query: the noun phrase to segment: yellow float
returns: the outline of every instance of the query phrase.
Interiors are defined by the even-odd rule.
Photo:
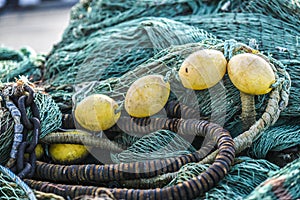
[[[209,88],[215,85],[222,79],[226,72],[226,68],[227,62],[222,52],[216,50],[210,49],[204,49],[193,53],[186,58],[183,62],[179,70],[179,76],[184,87],[190,89],[197,90],[201,90]]]
[[[118,106],[118,104],[111,98],[105,95],[99,94],[95,94],[87,97],[80,102],[76,107],[74,113],[76,121],[80,126],[88,130],[98,132],[96,131],[100,131],[108,129],[114,125],[116,123],[120,116],[120,112],[117,112]]]
[[[88,148],[87,150],[86,146],[79,144],[50,144],[49,147],[49,154],[52,159],[55,163],[64,164],[75,164],[81,161],[85,158],[86,158],[89,153]],[[73,131],[71,132],[67,132],[70,133],[77,134],[82,132],[77,131]]]
[[[126,94],[125,101],[125,109],[128,113],[130,115],[134,117],[147,117],[155,114],[159,112],[166,104],[170,94],[170,86],[169,82],[165,81],[163,75],[148,75],[143,77],[142,77],[137,80],[131,85]]]

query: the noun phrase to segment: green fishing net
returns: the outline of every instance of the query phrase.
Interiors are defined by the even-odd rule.
[[[295,21],[287,22],[282,21],[269,15],[265,15],[257,13],[217,13],[219,14],[205,15],[200,18],[197,15],[183,16],[176,17],[175,19],[189,25],[197,27],[201,29],[210,30],[209,32],[213,34],[218,38],[223,39],[231,38],[251,45],[255,47],[256,46],[263,52],[271,55],[285,64],[299,64],[299,39],[298,37],[300,30],[298,26],[299,22]],[[223,25],[224,27],[216,28],[216,27]]]
[[[299,23],[300,15],[299,17],[300,5],[300,1],[298,0],[279,0],[281,1],[273,0],[238,0],[240,1],[236,1],[232,4],[232,8],[229,9],[229,11],[234,12],[238,12],[245,13],[243,12],[252,13],[258,13],[271,16],[286,22],[292,22]]]
[[[270,55],[284,64],[292,80],[292,86],[290,90],[289,103],[286,109],[282,111],[281,116],[299,116],[300,110],[298,86],[300,70],[300,40],[299,36],[300,34],[299,21],[295,20],[295,18],[290,17],[290,22],[282,21],[269,15],[264,15],[257,13],[219,13],[217,14],[205,15],[201,17],[194,15],[189,16],[177,17],[175,19],[184,23],[189,24],[202,29],[209,30],[218,38],[225,39],[231,38],[243,42],[259,49],[263,54]]]
[[[282,157],[282,161],[277,161],[279,166],[286,165],[284,161],[288,162],[295,159],[300,157],[300,126],[298,120],[293,121],[289,121],[289,124],[285,124],[277,126],[272,127],[264,131],[253,143],[249,150],[249,154],[253,157],[258,158],[270,158],[276,162],[275,155],[270,152],[271,151],[280,153],[276,156]],[[284,152],[284,149],[295,148],[294,152]]]
[[[247,51],[253,51],[247,45],[231,40],[223,41],[212,38],[198,43],[192,43],[184,45],[172,46],[161,51],[144,63],[138,66],[134,69],[126,73],[120,77],[111,78],[101,81],[88,83],[81,88],[78,87],[76,92],[73,97],[74,106],[85,97],[91,94],[96,93],[104,94],[112,98],[122,106],[124,101],[127,90],[134,81],[143,76],[153,74],[159,74],[163,76],[170,82],[172,95],[168,100],[176,100],[183,104],[200,111],[199,116],[207,117],[214,122],[222,125],[231,132],[233,136],[239,135],[242,131],[239,116],[241,109],[241,105],[239,92],[229,79],[227,75],[216,85],[209,89],[196,91],[184,88],[178,76],[178,71],[184,59],[189,55],[199,50],[206,48],[215,49],[223,52],[227,60],[236,54]],[[283,81],[283,87],[289,85],[289,77],[286,77],[284,66],[277,60],[267,57],[274,66],[274,70],[276,73],[278,83]],[[260,95],[256,99],[258,117],[265,111],[268,99],[268,95]]]
[[[0,164],[3,165],[7,162],[9,157],[11,148],[13,143],[14,133],[13,119],[8,111],[6,110],[1,109],[1,128],[0,147],[0,158],[1,156]]]
[[[280,169],[273,173],[270,173],[269,178],[263,182],[257,187],[245,198],[246,200],[263,199],[299,199],[300,197],[300,158],[285,166],[284,168]]]
[[[201,17],[206,14],[213,14],[221,12],[239,12],[260,13],[273,16],[279,18],[284,21],[288,20],[291,16],[299,20],[299,1],[297,0],[292,1],[286,0],[277,1],[273,0],[272,1],[248,0],[244,1],[240,0],[230,1],[226,0],[194,1],[196,0],[167,0],[163,1],[141,0],[136,1],[132,0],[124,0],[120,1],[104,0],[100,1],[90,0],[83,0],[74,6],[71,12],[71,20],[63,36],[63,41],[59,45],[77,40],[81,38],[87,37],[92,33],[98,30],[102,30],[108,27],[114,26],[123,22],[147,16],[172,18],[176,16],[183,16],[195,14]]]
[[[172,45],[184,44],[188,43],[197,42],[207,38],[212,38],[213,36],[204,31],[185,24],[164,18],[157,18],[150,17],[133,20],[108,28],[104,31],[100,30],[95,32],[88,37],[82,40],[76,40],[59,48],[55,48],[48,57],[46,64],[45,78],[47,79],[47,90],[57,102],[64,103],[70,107],[70,100],[73,93],[72,86],[75,84],[81,84],[84,82],[103,80],[113,77],[118,77],[131,70],[149,59],[161,50]]]
[[[70,87],[64,87],[67,83],[72,83],[75,75],[81,74],[76,78],[80,83],[85,80],[100,80],[121,75],[150,58],[156,52],[151,50],[140,52],[131,51],[137,46],[133,45],[127,52],[122,52],[124,44],[124,38],[127,38],[126,44],[132,45],[131,41],[140,41],[135,43],[144,48],[145,36],[149,37],[151,41],[157,44],[165,44],[167,39],[173,41],[173,35],[178,35],[177,40],[184,44],[184,38],[188,35],[193,35],[196,27],[212,33],[221,39],[235,39],[258,49],[266,55],[270,54],[274,58],[287,65],[287,69],[291,74],[292,79],[297,79],[299,60],[299,10],[299,1],[290,1],[286,0],[276,1],[256,1],[197,1],[189,0],[175,1],[171,0],[159,2],[145,1],[123,1],[115,2],[107,1],[82,1],[72,8],[71,20],[63,36],[62,40],[52,51],[47,60],[46,78],[52,81],[53,87],[49,90],[57,101],[67,104],[73,91]],[[152,34],[147,33],[141,36],[135,27],[131,29],[128,27],[137,26],[138,22],[147,26],[142,22],[150,17],[155,21],[166,21],[165,27],[178,24],[175,34],[161,27],[151,29]],[[298,92],[296,90],[297,83],[293,80],[288,108],[283,111],[282,116],[293,116],[299,114]],[[175,43],[171,42],[160,46],[163,48]],[[134,31],[128,34],[122,30],[129,30]],[[163,18],[173,19],[178,22],[173,22]],[[98,45],[104,40],[103,48]],[[179,22],[183,22],[185,26],[179,26]],[[116,56],[116,48],[121,52]],[[106,59],[110,60],[109,68]],[[190,29],[194,29],[192,33],[188,33]],[[116,41],[115,36],[122,39]],[[192,25],[187,29],[186,24]],[[110,38],[110,42],[106,42],[107,38]],[[54,84],[58,80],[59,86]],[[153,22],[153,27],[157,24]],[[66,108],[70,108],[70,103]],[[118,35],[126,35],[124,37]],[[98,53],[103,51],[106,53]]]
[[[223,180],[219,182],[217,186],[213,188],[197,199],[242,199],[252,192],[251,191],[263,181],[267,179],[270,172],[273,172],[279,169],[279,167],[265,160],[254,159],[247,157],[239,157],[235,159],[235,163]],[[208,164],[189,163],[183,166],[178,172],[173,180],[168,185],[174,185],[183,182],[192,178],[198,175],[202,172],[208,168]]]
[[[15,78],[22,79],[21,75],[33,82],[41,80],[43,73],[45,59],[45,55],[37,54],[29,47],[25,47],[18,50],[10,49],[6,47],[0,47],[0,80],[1,84],[0,87],[6,85],[15,80]],[[41,138],[60,127],[61,123],[61,113],[57,104],[53,100],[50,96],[40,92],[41,88],[37,88],[34,95],[34,99],[40,112],[41,130]],[[4,164],[7,162],[13,141],[14,135],[14,122],[9,112],[6,108],[2,107],[1,109],[0,120],[1,135],[0,140],[0,156],[1,158],[0,163]],[[29,108],[27,111],[29,117],[32,115]],[[28,136],[31,137],[31,132],[29,132]]]
[[[21,78],[21,76],[25,76],[31,81],[37,81],[41,80],[42,76],[42,71],[44,66],[45,58],[43,55],[37,54],[31,48],[27,47],[22,48],[19,50],[14,50],[4,47],[0,47],[0,75],[1,87],[7,84],[12,81],[15,81],[15,78]],[[41,122],[41,133],[40,138],[60,127],[61,121],[61,113],[57,105],[49,95],[44,94],[40,92],[36,92],[34,95],[34,99],[40,112]],[[9,112],[6,108],[2,107],[1,109],[0,126],[1,130],[0,145],[0,158],[1,156],[0,164],[5,164],[8,160],[14,136],[14,122]],[[31,116],[31,113],[28,108],[28,116]],[[31,137],[31,132],[29,132],[28,136]]]
[[[118,1],[106,0],[102,1],[96,0],[83,0],[72,8],[70,16],[71,20],[63,35],[62,42],[58,44],[58,48],[74,41],[88,37],[95,32],[102,30],[106,30],[106,28],[114,26],[118,24],[143,17],[162,17],[171,18],[178,15],[188,15],[194,13],[203,13],[208,12],[209,8],[206,3],[200,1],[184,0],[169,0],[163,1],[141,0],[136,1],[134,0],[124,0]]]
[[[41,124],[41,133],[40,138],[41,138],[57,129],[61,126],[61,113],[57,105],[49,95],[43,94],[38,92],[34,94],[34,100],[40,112]],[[9,157],[10,152],[14,137],[14,123],[9,111],[2,107],[2,111],[1,124],[0,122],[1,127],[0,148],[0,158],[1,156],[0,164],[4,165],[7,161]],[[31,113],[28,109],[28,116],[31,116]],[[32,136],[31,132],[29,132],[28,137]]]
[[[28,200],[34,200],[36,199],[34,194],[32,190],[18,177],[12,172],[8,169],[0,165],[0,199],[5,200],[3,199],[10,200],[21,200],[19,199]]]
[[[10,82],[15,80],[15,78],[19,78],[20,75],[26,76],[31,81],[36,81],[41,80],[42,76],[43,65],[45,61],[45,56],[40,54],[36,54],[34,50],[29,47],[25,47],[20,49],[21,50],[14,50],[4,47],[0,47],[0,81],[3,82]]]
[[[211,0],[207,1],[181,0],[154,1],[150,0],[122,0],[118,1],[106,0],[82,0],[71,9],[70,21],[60,41],[47,56],[45,62],[43,56],[36,55],[30,50],[13,51],[6,48],[0,49],[0,78],[2,82],[11,81],[20,75],[27,75],[34,80],[45,80],[43,85],[56,103],[46,95],[36,94],[38,107],[42,110],[42,137],[60,126],[61,116],[58,108],[64,112],[70,112],[73,106],[90,94],[98,93],[105,94],[115,99],[122,109],[125,95],[130,85],[141,76],[152,74],[160,74],[171,82],[171,95],[168,101],[175,100],[199,111],[199,115],[219,124],[230,131],[233,137],[240,135],[243,131],[240,123],[241,105],[239,92],[233,85],[227,75],[214,87],[203,91],[194,91],[181,87],[177,72],[184,59],[193,52],[205,48],[216,49],[223,52],[227,60],[236,54],[254,50],[247,47],[259,50],[273,65],[277,81],[274,87],[280,85],[289,97],[289,104],[281,113],[280,123],[262,131],[249,150],[251,157],[266,158],[269,151],[281,151],[299,144],[299,127],[297,123],[293,123],[288,119],[299,116],[300,110],[299,96],[300,52],[300,0]],[[230,172],[221,183],[199,199],[243,199],[253,190],[248,199],[276,198],[273,185],[265,184],[258,191],[253,189],[266,179],[271,171],[279,170],[277,166],[265,160],[255,160],[245,157],[239,157]],[[169,131],[159,131],[140,138],[123,134],[115,141],[129,147],[121,153],[112,154],[112,160],[117,163],[122,162],[140,161],[175,156],[195,151],[188,141]],[[279,179],[283,185],[279,190],[293,197],[299,198],[299,179],[291,179],[298,176],[299,160],[281,170],[285,177]],[[13,134],[13,122],[8,111],[3,110],[1,120],[0,157],[6,161],[11,146]],[[184,166],[170,184],[176,184],[199,174],[209,166],[191,163]],[[268,94],[255,97],[257,119],[262,115],[270,98]],[[165,117],[166,113],[162,112],[158,115]],[[280,94],[280,99],[288,97]],[[285,71],[289,73],[292,83]]]
[[[34,95],[34,100],[40,112],[41,130],[40,138],[42,138],[49,133],[53,132],[61,126],[62,119],[62,115],[57,104],[54,101],[50,95],[43,94],[37,91]],[[28,114],[29,114],[30,117],[30,111]]]
[[[174,157],[191,153],[197,150],[192,146],[190,142],[187,141],[175,133],[167,130],[160,130],[155,132],[148,134],[139,139],[135,142],[129,147],[125,150],[120,153],[112,154],[111,155],[113,163],[126,163],[131,162],[148,160],[155,159],[159,159],[163,158]]]

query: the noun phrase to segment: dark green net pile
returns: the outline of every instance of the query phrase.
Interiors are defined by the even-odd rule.
[[[277,84],[281,84],[288,96],[288,105],[281,112],[277,123],[271,127],[266,127],[253,142],[251,147],[242,152],[243,156],[238,157],[228,175],[214,188],[198,199],[260,199],[264,198],[277,199],[271,184],[258,185],[268,178],[284,176],[284,187],[292,199],[299,198],[299,178],[300,132],[299,122],[300,118],[300,0],[292,0],[167,0],[163,1],[149,0],[82,0],[71,9],[69,24],[64,33],[60,42],[56,44],[46,57],[39,55],[33,56],[31,51],[25,49],[15,51],[4,48],[0,49],[0,77],[2,82],[11,81],[19,75],[26,75],[41,81],[42,85],[55,102],[38,94],[38,104],[45,113],[43,128],[45,135],[58,128],[61,119],[60,112],[71,113],[72,107],[88,95],[95,93],[106,94],[116,100],[121,107],[127,90],[134,80],[148,74],[160,74],[173,82],[171,100],[175,99],[199,111],[200,115],[227,128],[234,138],[243,132],[241,125],[241,104],[238,90],[234,87],[227,75],[213,88],[197,92],[188,90],[180,86],[177,72],[182,62],[190,53],[203,48],[210,48],[222,51],[227,59],[242,51],[241,46],[252,48],[267,57],[276,68]],[[174,133],[167,131],[159,131],[140,138],[126,135],[119,142],[127,143],[130,147],[122,152],[110,155],[114,163],[137,161],[174,156],[194,152],[195,148],[187,141]],[[199,163],[190,163],[175,174],[169,185],[174,185],[197,175],[209,166]],[[262,115],[266,108],[270,95],[255,96],[257,119]],[[0,140],[1,147],[0,154],[5,157],[10,150],[5,151],[11,144],[9,133],[10,128]],[[1,119],[6,124],[10,116],[7,112]],[[296,160],[284,168],[279,168],[293,160]]]
[[[30,80],[35,81],[41,80],[43,75],[42,73],[43,69],[43,64],[45,61],[45,56],[40,54],[36,54],[34,50],[29,47],[24,47],[19,50],[15,50],[8,48],[4,47],[0,47],[0,81],[4,83],[5,82],[9,82],[13,81],[21,75],[27,76]]]
[[[268,179],[267,179],[263,182],[245,198],[248,200],[261,199],[299,199],[300,197],[300,159],[297,159],[283,168],[272,173],[271,172]]]
[[[0,89],[12,83],[17,79],[28,79],[33,82],[41,80],[45,61],[45,56],[40,54],[36,54],[31,48],[25,47],[19,50],[15,50],[4,47],[0,47]],[[61,112],[57,104],[53,101],[52,97],[44,93],[42,88],[37,87],[34,95],[34,99],[40,112],[41,122],[41,131],[40,138],[44,137],[44,136],[60,127],[61,123]],[[10,152],[14,137],[14,123],[10,113],[8,109],[2,103],[0,109],[1,114],[0,129],[1,129],[0,146],[0,164],[5,165],[9,157]],[[31,138],[32,134],[30,131],[27,137]],[[32,115],[29,108],[28,110],[29,117]]]

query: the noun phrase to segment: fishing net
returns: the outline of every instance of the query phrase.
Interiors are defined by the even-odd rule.
[[[291,67],[288,71],[292,71],[291,77],[297,79],[299,60],[299,19],[299,1],[211,1],[207,2],[181,1],[169,1],[160,2],[142,1],[127,1],[115,3],[108,1],[83,1],[74,7],[71,14],[71,21],[64,34],[63,40],[51,51],[47,65],[46,79],[54,77],[53,86],[62,88],[67,81],[72,82],[79,68],[82,72],[77,78],[79,83],[83,80],[99,80],[120,75],[148,59],[152,56],[150,52],[131,52],[136,46],[127,41],[116,40],[113,35],[124,35],[123,29],[131,29],[131,34],[125,33],[127,39],[137,39],[140,32],[129,28],[136,23],[141,22],[145,16],[158,17],[165,17],[207,30],[222,39],[231,38],[258,47],[264,53],[270,55]],[[290,105],[281,115],[291,116],[299,114],[299,106],[297,100],[296,82],[292,83]],[[52,91],[54,98],[63,101],[68,101],[73,89],[67,88]],[[176,30],[184,34],[179,36],[177,40],[193,34],[189,34],[189,29],[179,25]],[[102,37],[111,39],[107,46],[103,45],[104,53],[99,54],[97,49],[98,44],[103,44]],[[171,32],[162,28],[156,28],[154,36],[158,34],[166,37]],[[158,37],[150,37],[151,42],[165,44]],[[116,56],[116,48],[118,52],[124,45],[127,52],[122,51]],[[104,63],[100,59],[96,59],[97,55],[107,58]],[[142,43],[146,43],[143,37],[151,34],[145,34],[141,39]],[[81,65],[84,59],[88,66]],[[151,45],[147,45],[148,48],[156,48]],[[90,66],[95,61],[95,67]],[[107,67],[108,60],[111,67]],[[107,52],[112,48],[112,53]],[[91,52],[96,56],[90,56]],[[129,61],[124,64],[124,60]],[[253,39],[257,40],[256,44]]]
[[[215,187],[208,191],[205,195],[198,198],[199,199],[242,199],[252,192],[252,190],[262,182],[268,178],[268,174],[275,171],[279,169],[279,167],[265,160],[254,159],[247,157],[238,157],[235,161],[236,164],[231,168],[229,172],[221,182]],[[178,172],[176,176],[168,185],[174,185],[183,182],[192,178],[196,176],[206,169],[210,165],[206,164],[190,163],[181,168]]]
[[[64,32],[62,42],[58,44],[58,48],[74,41],[88,37],[95,32],[102,30],[106,30],[107,27],[111,27],[124,22],[143,17],[162,17],[171,18],[178,15],[188,15],[193,13],[202,14],[210,12],[209,10],[213,10],[214,5],[210,6],[202,1],[180,0],[153,1],[145,0],[140,0],[136,1],[132,0],[124,0],[116,2],[109,0],[102,1],[84,0],[79,3],[72,8],[70,16],[71,19],[69,25]]]
[[[37,55],[30,47],[26,47],[22,48],[19,50],[14,50],[4,47],[0,47],[0,81],[3,82],[9,82],[14,81],[16,77],[17,78],[22,75],[27,77],[32,81],[36,81],[41,80],[42,76],[43,65],[45,61],[45,56],[40,54]]]
[[[249,155],[258,158],[268,158],[271,152],[280,152],[295,147],[299,154],[299,125],[290,117],[298,117],[300,112],[298,85],[300,69],[299,35],[300,31],[300,2],[296,0],[245,0],[213,0],[209,1],[177,0],[156,1],[144,0],[135,1],[131,0],[112,1],[108,0],[82,0],[72,8],[70,22],[62,37],[62,41],[55,46],[47,57],[43,73],[44,57],[25,49],[14,51],[4,48],[0,49],[0,76],[1,82],[8,82],[21,75],[27,75],[33,80],[41,80],[42,75],[45,80],[43,85],[57,103],[47,96],[39,93],[35,96],[39,109],[43,110],[42,121],[42,137],[60,127],[61,116],[58,107],[63,112],[70,112],[73,106],[90,94],[99,93],[108,95],[118,102],[122,111],[125,95],[130,85],[140,77],[151,74],[162,74],[171,84],[171,95],[168,102],[175,100],[197,111],[200,116],[219,124],[230,131],[235,140],[238,153],[253,143],[249,150]],[[245,52],[258,54],[270,62],[276,75],[276,81],[270,94],[255,96],[256,122],[244,133],[241,121],[241,104],[239,92],[233,85],[227,75],[214,87],[201,91],[188,90],[181,85],[177,72],[184,59],[193,52],[207,48],[222,51],[228,61],[234,55]],[[129,148],[120,153],[111,154],[112,160],[116,163],[139,161],[177,156],[196,151],[191,142],[172,132],[162,130],[140,137],[123,133],[114,141]],[[277,166],[265,160],[254,160],[247,157],[239,157],[230,172],[221,183],[199,199],[243,199],[258,185],[266,179],[271,171],[279,170]],[[266,183],[247,198],[265,198],[288,197],[299,198],[299,183],[292,179],[292,175],[298,177],[299,160],[288,166],[290,173],[286,168],[282,169],[284,176],[271,181],[271,185]],[[2,110],[1,120],[0,157],[6,162],[12,142],[13,132],[13,121],[6,110]],[[170,185],[188,180],[206,170],[209,165],[200,164],[210,162],[214,154],[198,163],[184,165]],[[166,117],[166,111],[162,111],[155,117]],[[280,121],[274,127],[268,128],[275,123],[280,113]],[[283,156],[291,154],[284,151]],[[285,108],[289,97],[289,105]]]
[[[19,200],[19,199],[30,200],[36,200],[35,196],[33,192],[21,179],[8,169],[0,165],[0,199]]]
[[[149,59],[157,52],[172,45],[183,44],[200,41],[204,39],[214,37],[206,32],[179,22],[163,18],[154,18],[148,17],[125,22],[114,27],[109,28],[104,31],[100,30],[90,35],[89,37],[82,40],[76,40],[69,44],[53,50],[46,62],[47,68],[45,73],[45,77],[49,85],[47,90],[57,102],[64,102],[70,106],[70,101],[72,93],[72,85],[90,81],[103,80],[113,77],[118,77],[131,70]]]
[[[261,1],[257,0],[253,1],[248,0],[244,1],[239,0],[235,1],[221,0],[204,1],[184,0],[175,0],[157,1],[141,0],[137,1],[129,0],[125,0],[116,2],[109,0],[102,1],[84,0],[74,6],[71,12],[71,20],[63,36],[63,42],[59,44],[59,46],[88,36],[98,30],[102,30],[108,27],[114,26],[120,23],[147,16],[172,18],[176,16],[193,15],[191,14],[201,15],[222,12],[239,12],[260,13],[273,16],[279,18],[284,21],[289,19],[292,15],[295,19],[299,19],[299,1],[291,1],[287,0],[275,1],[276,0],[269,1],[265,0]]]
[[[295,18],[289,17],[289,22],[282,21],[269,15],[264,15],[257,13],[217,13],[219,14],[204,15],[200,17],[196,15],[175,17],[175,19],[184,23],[197,27],[201,29],[208,30],[218,38],[223,39],[231,38],[257,48],[264,54],[270,55],[281,62],[286,65],[286,69],[290,75],[292,80],[292,85],[290,90],[289,103],[286,109],[282,111],[281,116],[299,116],[299,111],[300,107],[298,99],[299,99],[299,93],[297,90],[299,84],[300,62],[300,50],[299,52],[300,40],[299,36],[300,34],[299,21],[295,20]]]
[[[285,1],[273,1],[269,2],[263,1],[233,1],[227,9],[235,13],[226,13],[223,7],[228,1],[195,2],[191,1],[182,1],[178,2],[168,1],[158,3],[155,3],[155,9],[160,9],[165,11],[154,15],[151,15],[154,21],[156,15],[171,18],[209,31],[213,33],[218,37],[222,39],[234,38],[247,44],[250,40],[251,45],[259,48],[263,53],[271,55],[285,64],[289,64],[293,66],[299,62],[297,50],[299,30],[297,25],[296,14],[299,9],[297,2]],[[151,56],[148,52],[147,55],[131,52],[127,55],[128,49],[125,54],[121,52],[117,57],[130,62],[125,63],[117,61],[111,61],[110,57],[115,56],[115,53],[107,55],[112,66],[116,71],[112,74],[105,65],[101,64],[102,60],[86,55],[89,50],[81,51],[77,51],[87,45],[79,46],[84,43],[89,44],[93,51],[98,52],[99,47],[88,40],[96,38],[108,38],[112,35],[112,30],[121,35],[123,28],[146,19],[142,19],[127,18],[125,13],[136,13],[131,10],[143,10],[139,3],[128,1],[114,4],[108,1],[83,1],[74,7],[71,16],[72,19],[64,34],[64,38],[61,43],[54,48],[49,57],[47,66],[51,70],[47,70],[46,77],[56,77],[54,74],[63,71],[72,77],[65,79],[65,74],[57,77],[63,81],[60,85],[62,87],[66,80],[72,82],[74,75],[78,74],[77,69],[81,66],[81,76],[77,76],[78,81],[97,79],[118,76],[148,59]],[[296,85],[294,81],[291,91],[291,99],[288,108],[281,114],[289,116],[297,115],[300,107],[296,101],[298,93],[295,88]],[[65,90],[56,90],[51,94],[56,98],[67,101],[72,93],[66,94],[72,90],[69,88]],[[184,13],[172,10],[173,14],[165,16],[166,10],[169,5],[176,6],[180,8],[189,7]],[[123,43],[121,40],[116,42],[114,38],[110,38],[109,47],[118,46],[118,42]],[[91,70],[91,61],[96,60],[97,70]],[[141,13],[134,18],[146,16],[148,12],[152,12],[151,9]],[[77,39],[72,38],[76,30],[81,30],[83,34],[75,34]],[[146,1],[140,1],[151,7],[154,3]],[[153,37],[151,41],[160,41],[155,43],[161,43],[159,37]],[[80,65],[82,61],[81,57],[83,57],[88,66]],[[180,32],[187,28],[176,28]],[[294,74],[291,75],[297,74],[297,69],[293,68]],[[134,63],[141,58],[143,58],[140,63]],[[138,57],[133,63],[131,58]],[[119,14],[103,14],[115,12]],[[286,18],[286,13],[290,13],[288,18]],[[161,29],[160,36],[165,30]],[[104,54],[97,56],[102,58]],[[106,50],[109,48],[104,45]],[[116,23],[107,23],[113,21]],[[119,66],[116,68],[115,63]],[[201,18],[198,14],[202,14]],[[254,39],[258,42],[254,43]]]
[[[34,94],[34,100],[40,112],[41,130],[40,138],[44,138],[43,137],[59,128],[61,125],[62,119],[62,115],[57,104],[54,101],[50,95],[43,94],[39,92],[38,92]],[[28,114],[29,114],[30,117],[30,111]]]
[[[50,96],[37,92],[34,96],[34,101],[35,101],[40,112],[41,124],[41,133],[40,138],[41,138],[59,128],[61,124],[61,113],[57,105]],[[1,159],[0,162],[3,166],[7,162],[11,149],[14,138],[14,123],[10,113],[7,109],[2,107],[1,125],[0,150],[0,155]],[[27,137],[32,138],[32,132],[29,132]],[[28,108],[29,117],[32,115]]]
[[[230,131],[233,136],[237,136],[242,132],[240,120],[238,116],[241,111],[241,104],[239,96],[239,92],[231,82],[226,74],[223,80],[213,87],[205,90],[194,91],[183,87],[177,73],[184,59],[192,53],[205,48],[216,49],[222,51],[227,59],[231,58],[234,55],[243,52],[251,52],[255,50],[243,44],[232,40],[224,41],[213,39],[207,39],[202,42],[176,46],[171,47],[163,50],[144,63],[120,77],[112,78],[97,82],[92,82],[79,89],[73,97],[74,105],[81,101],[85,97],[91,94],[96,93],[104,94],[112,98],[122,106],[127,91],[131,84],[140,77],[152,74],[159,74],[167,78],[171,85],[171,90],[172,94],[169,100],[176,100],[183,104],[188,106],[198,111],[199,109],[199,116],[207,117],[213,122],[224,125],[224,127]],[[288,92],[290,82],[282,64],[268,56],[269,61],[274,64],[274,70],[277,74],[277,82],[284,85],[282,90]],[[256,102],[257,116],[260,116],[266,108],[267,102],[269,98],[268,95],[257,96]]]
[[[2,114],[1,119],[1,129],[0,146],[1,150],[0,151],[1,161],[0,159],[0,164],[3,165],[6,163],[9,157],[13,141],[14,136],[14,132],[13,119],[10,114],[7,110],[1,110]]]
[[[270,128],[264,131],[265,132],[259,136],[253,143],[249,150],[249,154],[253,157],[258,158],[269,158],[273,160],[277,165],[281,166],[285,165],[289,162],[294,160],[300,157],[300,127],[297,119],[293,122],[290,121],[288,125],[284,124],[285,125],[275,126]],[[282,158],[276,162],[275,158],[276,156],[275,151],[279,153],[278,157]],[[294,147],[294,151],[287,152],[289,151],[287,149]],[[270,153],[274,152],[273,154]]]
[[[250,195],[245,198],[245,199],[249,200],[256,199],[299,199],[300,197],[300,159],[297,159],[283,168],[275,172],[270,174],[269,178],[262,183],[252,191]]]
[[[13,81],[17,78],[27,77],[30,81],[40,81],[42,78],[45,59],[45,55],[37,54],[29,47],[25,47],[18,50],[14,50],[4,47],[0,47],[0,81],[1,82],[0,88],[1,88]],[[34,99],[40,112],[41,122],[41,133],[40,138],[60,127],[61,121],[61,113],[58,107],[49,95],[47,95],[37,92],[35,94]],[[1,129],[0,146],[0,156],[1,158],[0,163],[5,165],[9,156],[14,137],[14,124],[13,119],[9,111],[3,107],[1,107],[1,120],[0,125]],[[27,112],[30,117],[32,115],[29,108]],[[32,134],[33,133],[29,132],[28,136],[32,138]]]
[[[155,132],[148,134],[144,136],[140,139],[135,142],[129,147],[125,150],[120,153],[115,154],[111,154],[112,160],[115,163],[126,163],[130,162],[147,160],[174,157],[191,153],[197,150],[187,141],[175,133],[167,130],[160,130]]]
[[[299,22],[290,21],[290,23],[282,21],[277,18],[274,18],[268,15],[264,15],[257,13],[217,13],[219,14],[205,15],[200,18],[196,15],[175,17],[175,19],[184,23],[203,29],[208,30],[218,38],[223,39],[231,38],[248,44],[250,42],[253,46],[257,46],[261,51],[267,54],[271,54],[274,58],[278,59],[283,63],[288,65],[291,64],[299,64],[299,58],[298,37],[300,30],[298,26]],[[273,35],[273,39],[269,37]]]
[[[274,17],[283,21],[299,23],[299,18],[300,4],[299,0],[282,0],[278,1],[274,0],[268,1],[270,0],[251,0],[241,1],[241,0],[235,2],[230,10],[232,11],[230,12],[241,12],[256,13],[260,13],[266,15],[268,15]]]

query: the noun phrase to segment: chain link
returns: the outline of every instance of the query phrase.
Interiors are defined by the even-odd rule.
[[[1,96],[6,105],[6,107],[10,112],[14,120],[14,139],[13,144],[10,155],[10,159],[6,165],[9,168],[14,172],[21,178],[29,178],[33,176],[35,169],[36,156],[35,152],[35,148],[38,143],[39,138],[41,130],[40,119],[40,113],[36,104],[34,101],[34,90],[28,85],[24,84],[23,87],[24,92],[22,96],[18,95],[13,92],[9,93],[8,91],[4,91]],[[28,118],[26,110],[29,106],[33,117]],[[32,131],[32,138],[28,138],[28,131]],[[12,91],[17,90],[14,88],[12,88]],[[29,153],[28,157],[24,156]],[[17,106],[13,103],[16,102]]]

